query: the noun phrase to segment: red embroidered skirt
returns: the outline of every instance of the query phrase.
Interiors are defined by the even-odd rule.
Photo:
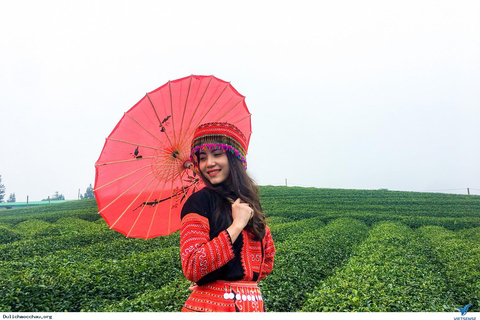
[[[200,286],[196,286],[182,308],[182,312],[265,312],[263,298],[256,282],[246,281],[216,281]]]

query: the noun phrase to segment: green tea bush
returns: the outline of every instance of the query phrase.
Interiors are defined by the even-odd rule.
[[[347,259],[357,244],[361,242],[368,234],[368,228],[364,223],[351,219],[342,218],[332,221],[322,228],[312,229],[299,234],[293,234],[287,241],[281,242],[276,245],[276,254],[273,272],[260,283],[267,310],[283,312],[288,311],[298,311],[305,301],[307,293],[311,293],[320,280],[331,274],[333,269]]]
[[[396,312],[429,311],[452,311],[453,300],[430,247],[426,246],[421,238],[410,228],[402,224],[390,222],[381,222],[372,228],[368,238],[357,248],[347,264],[336,270],[335,274],[321,283],[309,297],[301,311],[325,311]]]
[[[279,216],[271,216],[267,215],[266,217],[266,221],[267,223],[270,227],[285,223],[291,222],[294,221],[294,220],[287,217]]]
[[[72,217],[78,218],[92,222],[101,219],[94,199],[87,199],[89,200],[71,201],[55,204],[45,205],[0,211],[0,222],[12,225],[15,225],[21,222],[33,219],[37,219],[52,223],[54,223],[61,218]]]
[[[440,226],[454,231],[459,230],[466,228],[476,227],[480,227],[480,217],[431,217],[419,216],[417,217],[403,217],[400,221],[405,224],[413,228],[419,228],[425,226]]]
[[[57,251],[54,253],[57,258],[70,260],[71,261],[89,261],[98,259],[102,259],[106,262],[109,260],[123,260],[135,254],[142,253],[154,252],[165,248],[174,247],[178,248],[180,243],[179,236],[179,231],[169,236],[153,238],[148,240],[133,238],[118,238],[111,241],[104,241],[95,243],[91,245],[79,247],[74,250],[69,249]]]
[[[8,261],[9,260],[23,259],[38,256],[42,256],[63,250],[75,250],[76,248],[91,245],[100,242],[106,242],[125,237],[119,233],[108,230],[96,233],[89,233],[67,234],[59,236],[50,236],[38,239],[30,239],[18,241],[0,246],[0,260]]]
[[[126,299],[134,299],[142,293],[163,287],[173,280],[182,276],[179,252],[178,248],[173,247],[159,250],[155,252],[134,254],[123,260],[115,260],[105,261],[101,259],[92,261],[74,262],[65,259],[61,260],[52,255],[48,257],[32,259],[26,262],[11,262],[3,263],[0,280],[0,287],[6,291],[0,298],[1,309],[16,312],[23,310],[36,311],[90,311],[99,309],[111,304],[115,301]],[[9,273],[8,277],[4,276]]]
[[[33,219],[26,220],[21,222],[16,225],[15,226],[15,230],[20,233],[26,238],[31,238],[35,236],[37,234],[50,227],[51,227],[52,224],[48,222],[39,219],[31,218]]]
[[[473,228],[463,229],[458,232],[458,237],[466,240],[471,241],[475,243],[479,246],[480,246],[480,227],[477,227]]]
[[[262,205],[270,216],[277,216],[288,217],[294,220],[300,220],[321,214],[332,218],[349,217],[364,221],[369,225],[384,220],[398,221],[402,220],[409,225],[414,224],[417,217],[428,217],[433,218],[428,222],[435,222],[437,218],[457,218],[458,225],[455,230],[466,227],[480,227],[479,213],[480,209],[480,197],[472,196],[430,193],[403,192],[382,190],[363,190],[329,189],[290,187],[284,187],[260,186]],[[448,228],[451,222],[455,223],[455,219],[445,222],[441,225]],[[417,222],[417,226],[425,225],[426,221]],[[468,225],[469,219],[472,224]]]
[[[173,281],[159,289],[143,293],[133,300],[124,299],[111,305],[109,305],[94,311],[101,312],[180,312],[191,291],[187,290],[191,283],[183,277],[173,279]]]
[[[74,217],[66,217],[59,219],[48,227],[36,233],[34,237],[38,239],[51,236],[72,235],[87,233],[91,234],[92,233],[101,232],[102,230],[106,230],[104,226],[87,221],[86,220]]]
[[[448,292],[452,293],[455,302],[454,306],[464,306],[469,303],[473,304],[469,311],[480,311],[480,239],[477,237],[470,237],[478,235],[478,228],[453,232],[440,227],[432,226],[419,228],[419,232],[431,243],[438,258],[442,271],[445,275],[448,287]]]
[[[295,237],[304,232],[315,229],[323,227],[325,225],[320,216],[312,218],[301,220],[297,222],[289,222],[271,226],[270,229],[271,229],[272,237],[275,243],[278,243],[287,240],[293,236]]]
[[[4,244],[14,242],[21,239],[22,237],[22,235],[15,231],[3,226],[0,226],[0,244]]]

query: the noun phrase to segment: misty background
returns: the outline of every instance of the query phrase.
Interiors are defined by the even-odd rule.
[[[17,202],[41,200],[58,192],[73,200],[95,181],[95,163],[108,136],[125,112],[149,92],[172,80],[191,75],[212,75],[229,82],[242,94],[252,115],[252,135],[247,159],[250,174],[262,185],[288,185],[328,188],[447,192],[480,194],[480,18],[480,1],[257,1],[123,1],[20,1],[2,2],[0,13],[0,173],[7,195],[15,193]]]

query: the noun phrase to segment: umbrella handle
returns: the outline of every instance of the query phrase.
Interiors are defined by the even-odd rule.
[[[184,163],[184,168],[189,169],[193,166],[193,163],[191,161],[187,161],[185,162]]]

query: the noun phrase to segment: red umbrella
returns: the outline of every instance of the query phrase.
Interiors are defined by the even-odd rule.
[[[202,188],[203,184],[195,172],[190,160],[190,144],[195,130],[199,125],[209,122],[229,122],[238,127],[245,135],[248,143],[251,135],[251,117],[243,97],[229,83],[212,76],[192,76],[172,81],[149,93],[128,111],[124,115],[107,139],[96,165],[96,177],[94,190],[100,214],[111,228],[120,232],[128,237],[149,238],[170,234],[180,229],[180,211],[185,200],[195,191]]]

